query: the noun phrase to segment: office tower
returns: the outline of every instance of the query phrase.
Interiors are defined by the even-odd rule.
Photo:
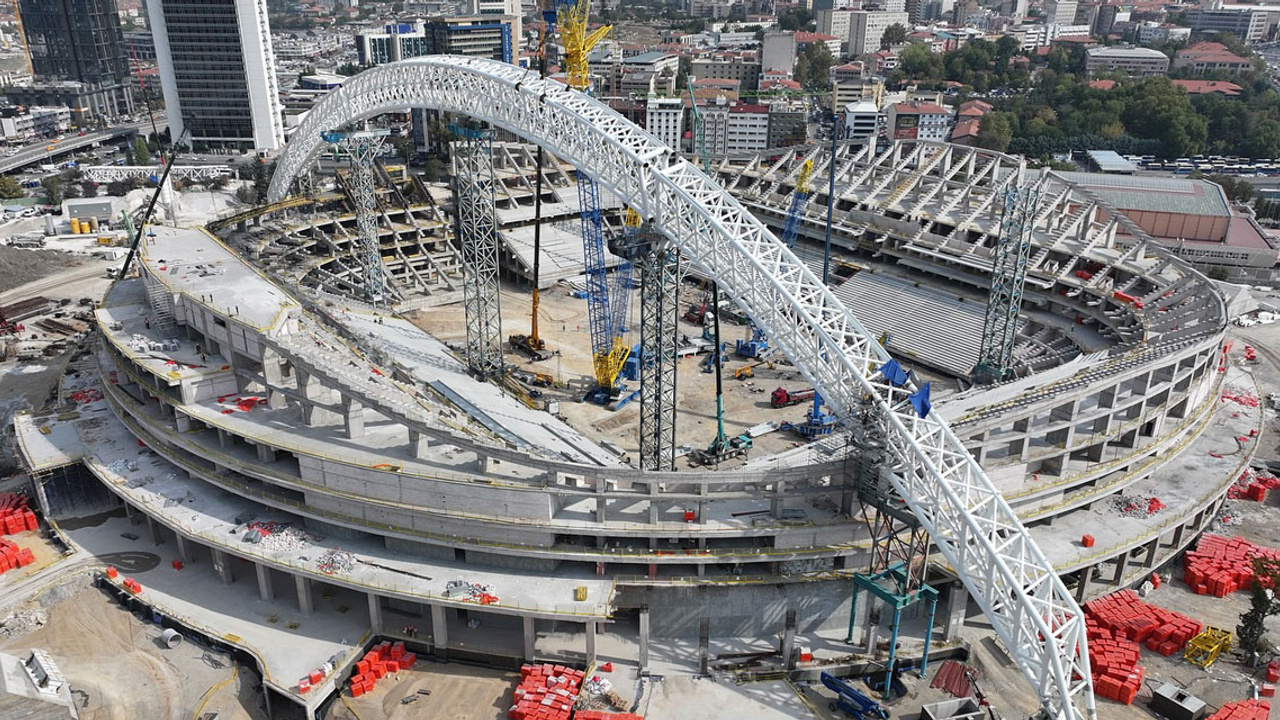
[[[129,89],[129,67],[125,59],[120,21],[115,0],[20,0],[18,6],[37,87],[58,84],[62,94],[71,94],[76,112],[89,116],[126,114],[133,111]]]
[[[284,144],[283,128],[265,0],[147,0],[171,134],[176,139],[186,129],[192,142],[230,149],[276,150]]]

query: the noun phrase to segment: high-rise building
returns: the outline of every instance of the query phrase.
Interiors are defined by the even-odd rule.
[[[879,51],[885,30],[892,25],[897,24],[907,27],[910,21],[906,12],[861,11],[851,13],[851,23],[847,49],[848,56],[854,58]]]
[[[362,32],[355,35],[358,63],[363,66],[371,66],[418,57],[429,54],[425,29],[422,21],[414,23],[398,23],[386,25],[383,30]]]
[[[489,17],[500,19],[504,16],[510,27],[512,45],[514,49],[513,56],[518,56],[520,51],[523,47],[522,29],[522,19],[524,12],[521,0],[467,0],[463,9],[469,15]]]
[[[772,70],[779,69],[791,72],[794,67],[797,51],[795,33],[791,32],[767,32],[763,38],[761,54],[761,69],[766,70]]]
[[[1044,17],[1045,24],[1054,25],[1074,25],[1079,2],[1075,0],[1050,0],[1045,4]]]
[[[648,131],[669,147],[676,150],[681,150],[684,131],[684,123],[685,109],[684,102],[679,98],[662,98],[650,97],[647,102],[645,126]]]
[[[19,9],[36,83],[77,83],[85,96],[79,103],[88,103],[88,107],[76,107],[76,111],[90,116],[126,114],[133,111],[129,89],[129,67],[124,56],[121,24],[115,0],[19,0]]]
[[[514,41],[513,22],[517,19],[509,16],[465,16],[461,17],[440,17],[428,19],[424,24],[427,51],[431,54],[464,55],[513,62],[517,55]]]
[[[153,34],[171,133],[175,140],[188,130],[192,142],[223,148],[277,150],[284,142],[282,118],[265,0],[146,0]]]

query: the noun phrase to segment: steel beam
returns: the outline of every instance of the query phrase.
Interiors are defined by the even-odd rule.
[[[647,253],[639,262],[641,274],[641,331],[639,456],[641,469],[668,471],[674,470],[678,326],[679,258],[677,250],[659,249]]]
[[[466,328],[467,361],[472,371],[485,378],[502,377],[504,364],[502,352],[498,265],[498,244],[494,192],[495,181],[491,154],[492,132],[484,131],[456,142],[452,153],[455,188],[458,209],[457,240],[464,269],[464,301]]]

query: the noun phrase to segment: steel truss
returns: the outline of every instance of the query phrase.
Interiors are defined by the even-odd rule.
[[[452,158],[458,210],[457,238],[464,269],[464,300],[466,331],[467,362],[472,371],[485,378],[500,378],[503,374],[504,364],[502,352],[500,304],[498,270],[498,241],[495,214],[495,182],[492,158],[492,132],[485,130],[454,129],[463,139],[454,143]]]
[[[381,256],[378,221],[379,212],[374,175],[374,165],[382,146],[382,136],[362,133],[356,133],[346,138],[345,143],[352,167],[352,193],[356,208],[356,221],[359,246],[357,255],[362,272],[364,293],[367,300],[376,304],[385,303],[386,273]]]
[[[981,383],[997,382],[1009,379],[1013,374],[1013,353],[1031,249],[1034,220],[1039,204],[1039,192],[1032,187],[1013,187],[1005,192],[1003,214],[992,268],[991,289],[986,310],[978,363],[974,369],[974,379]]]
[[[603,184],[679,247],[682,257],[716,280],[821,392],[832,413],[848,426],[861,398],[871,399],[892,462],[889,480],[929,533],[942,556],[973,595],[1052,718],[1095,717],[1083,613],[1048,561],[990,479],[936,412],[920,417],[906,400],[914,387],[894,387],[874,370],[890,358],[853,315],[796,256],[718,184],[658,140],[597,100],[519,67],[481,58],[433,56],[380,66],[355,76],[312,108],[278,162],[268,199],[280,201],[298,173],[318,153],[320,129],[409,107],[422,107],[466,115],[488,122],[538,144]]]
[[[641,278],[641,331],[639,456],[641,469],[648,470],[670,471],[674,470],[675,450],[677,361],[679,289],[679,253],[671,249],[653,249],[642,257],[639,263]]]

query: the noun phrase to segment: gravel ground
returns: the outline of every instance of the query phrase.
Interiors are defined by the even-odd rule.
[[[37,279],[50,275],[58,271],[81,265],[85,261],[66,253],[47,250],[32,250],[0,246],[0,292],[5,292]]]

